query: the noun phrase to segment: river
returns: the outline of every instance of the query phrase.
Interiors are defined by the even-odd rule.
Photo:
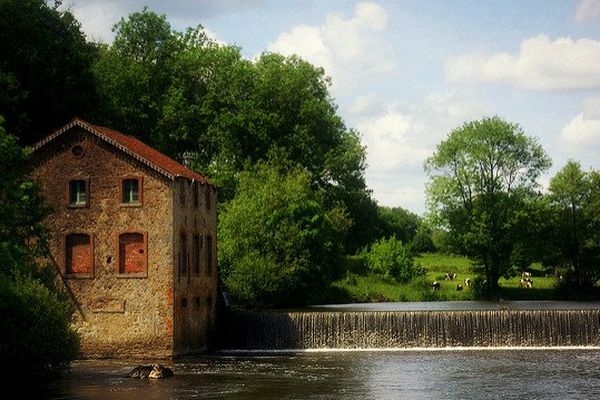
[[[75,362],[68,377],[39,392],[33,397],[49,399],[140,399],[144,400],[177,399],[358,399],[600,399],[600,350],[596,349],[446,350],[433,350],[304,352],[300,353],[225,353],[194,358],[167,364],[173,367],[177,376],[163,381],[142,381],[124,378],[123,375],[135,366],[136,362],[108,360]]]

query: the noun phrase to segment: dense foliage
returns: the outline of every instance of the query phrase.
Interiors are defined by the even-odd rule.
[[[520,127],[497,117],[493,117],[467,123],[451,132],[447,138],[438,145],[435,154],[427,160],[426,165],[431,177],[428,192],[431,210],[442,224],[449,230],[456,247],[475,261],[487,282],[487,296],[498,296],[498,278],[511,274],[513,250],[517,247],[517,239],[527,221],[527,204],[535,199],[536,180],[550,165],[550,160],[536,140],[526,136]]]
[[[32,379],[54,375],[63,371],[77,354],[78,346],[77,336],[70,326],[70,309],[66,300],[55,286],[55,271],[39,263],[39,259],[45,255],[44,229],[41,222],[47,211],[44,207],[35,186],[27,177],[26,152],[18,146],[16,137],[6,134],[4,128],[0,127],[0,333],[0,373],[9,382],[11,378],[27,376]]]
[[[47,6],[44,0],[0,0],[0,115],[4,116],[6,129],[18,137],[23,144],[30,144],[45,136],[77,115],[83,117],[90,117],[96,106],[96,92],[92,70],[92,65],[97,55],[96,46],[86,41],[79,24],[70,12],[60,12]]]
[[[600,173],[596,171],[583,172],[580,164],[571,160],[553,177],[550,183],[550,191],[549,198],[554,216],[549,236],[557,251],[552,261],[563,268],[565,283],[570,286],[581,289],[588,289],[594,286],[600,278]]]
[[[372,244],[370,250],[366,253],[367,265],[372,272],[388,280],[405,283],[422,273],[414,264],[412,253],[412,249],[394,236],[388,239],[383,238]]]
[[[335,268],[341,261],[342,249],[339,239],[348,228],[349,222],[341,208],[326,209],[323,204],[322,194],[311,189],[310,174],[299,168],[281,169],[275,166],[259,163],[255,168],[241,174],[238,194],[222,211],[219,229],[221,272],[230,290],[237,300],[246,305],[259,306],[301,305],[319,298],[336,272]]]

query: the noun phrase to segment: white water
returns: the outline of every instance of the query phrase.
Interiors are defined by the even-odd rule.
[[[362,311],[235,312],[231,313],[224,335],[225,341],[223,348],[249,350],[326,349],[389,349],[496,348],[600,347],[600,309],[558,310],[500,310],[446,311]]]

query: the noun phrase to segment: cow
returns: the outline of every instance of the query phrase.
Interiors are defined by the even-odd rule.
[[[435,280],[432,284],[432,290],[434,290],[435,291],[440,289],[440,282],[436,281]]]
[[[455,280],[457,276],[457,274],[455,273],[446,273],[445,276],[445,280]]]
[[[527,288],[532,288],[533,284],[533,281],[529,278],[522,278],[519,283],[519,285],[522,289],[523,287]]]
[[[462,291],[463,290],[463,286],[462,284],[458,284],[456,287],[457,292],[458,291]]]
[[[469,287],[471,286],[471,282],[470,278],[466,278],[464,282],[465,286],[465,287]]]
[[[521,277],[524,278],[531,278],[531,272],[527,271],[524,271],[521,273]]]

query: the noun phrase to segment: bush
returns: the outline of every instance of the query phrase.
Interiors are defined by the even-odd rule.
[[[55,376],[68,368],[71,360],[77,356],[78,348],[78,338],[70,325],[70,313],[60,299],[37,280],[19,277],[12,279],[0,274],[0,373],[7,382],[12,378],[47,378]]]
[[[366,255],[369,268],[372,272],[383,277],[385,279],[401,282],[407,282],[422,273],[419,268],[415,267],[410,246],[404,244],[394,236],[388,239],[383,238],[372,245],[370,250]]]

